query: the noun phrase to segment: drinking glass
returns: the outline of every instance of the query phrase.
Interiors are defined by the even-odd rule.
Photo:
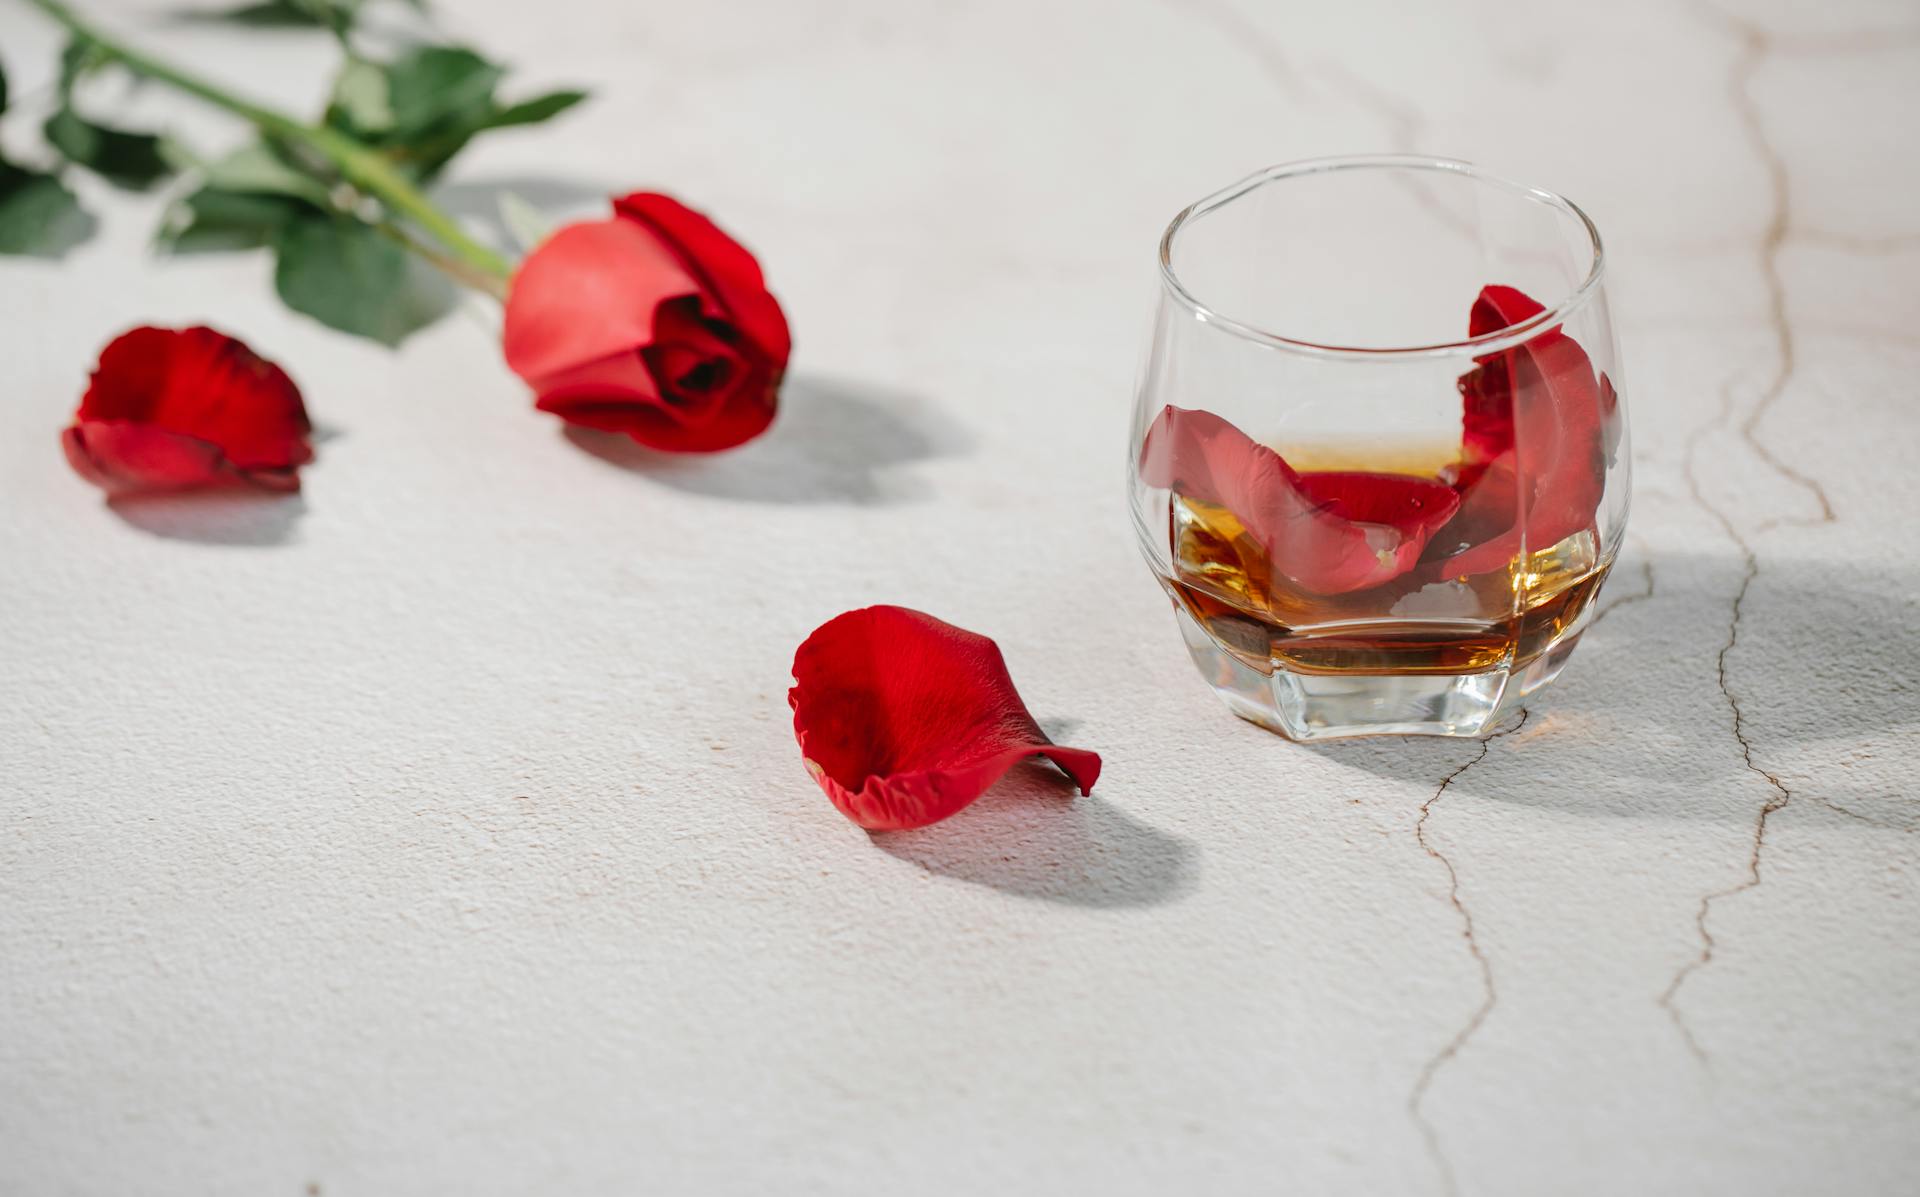
[[[1197,202],[1175,216],[1161,240],[1159,303],[1133,414],[1129,461],[1130,503],[1139,540],[1201,674],[1236,714],[1296,740],[1374,733],[1479,736],[1561,671],[1588,621],[1625,529],[1630,483],[1621,369],[1604,293],[1602,241],[1590,218],[1563,197],[1454,161],[1408,155],[1311,160],[1265,169]]]

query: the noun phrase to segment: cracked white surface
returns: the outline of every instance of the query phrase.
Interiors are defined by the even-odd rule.
[[[1920,1168],[1920,810],[1916,797],[1920,249],[1911,125],[1920,96],[1920,20],[1910,4],[1741,5],[1739,22],[1693,6],[1101,3],[631,5],[469,0],[452,25],[522,65],[526,85],[586,81],[596,99],[543,134],[504,135],[463,162],[454,183],[469,200],[502,181],[563,216],[613,188],[661,185],[716,213],[760,253],[797,329],[796,373],[774,434],[727,460],[642,472],[617,448],[565,438],[498,364],[479,308],[389,356],[278,310],[259,258],[143,259],[152,207],[91,188],[102,234],[60,266],[0,259],[0,320],[10,366],[0,443],[0,1193],[836,1192],[1897,1193]],[[1195,677],[1126,528],[1118,467],[1159,228],[1185,202],[1268,162],[1388,147],[1455,154],[1566,192],[1607,235],[1636,442],[1636,511],[1606,617],[1526,724],[1486,743],[1386,741],[1297,748],[1229,718]],[[1073,801],[1033,770],[945,826],[873,841],[835,814],[799,766],[784,697],[791,650],[821,620],[871,601],[907,602],[996,637],[1042,722],[1108,761],[1095,798]],[[330,435],[293,508],[109,510],[67,471],[54,442],[95,350],[127,324],[208,319],[286,364]],[[158,40],[289,103],[311,98],[324,46],[167,27]],[[0,45],[18,94],[45,80],[54,40],[21,5],[0,10]]]

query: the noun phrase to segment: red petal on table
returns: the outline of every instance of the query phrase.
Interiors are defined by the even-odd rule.
[[[208,442],[140,424],[99,421],[80,421],[62,432],[62,447],[72,468],[88,481],[113,495],[209,485],[236,479],[217,447]]]
[[[311,460],[310,425],[299,392],[284,372],[233,338],[204,327],[179,330],[145,327],[123,334],[105,348],[72,424],[61,440],[70,464],[86,479],[114,493],[124,493],[239,482],[274,490],[298,490],[297,468]]]
[[[1142,447],[1141,474],[1149,485],[1171,489],[1178,497],[1227,508],[1245,527],[1275,568],[1306,590],[1322,594],[1338,594],[1377,586],[1412,569],[1433,534],[1453,517],[1460,500],[1451,487],[1435,480],[1404,475],[1350,472],[1298,473],[1273,450],[1252,440],[1231,423],[1214,414],[1168,406],[1154,422]]]
[[[844,613],[816,629],[796,651],[790,695],[796,736],[810,772],[841,814],[870,831],[915,828],[947,818],[967,806],[1021,759],[1043,754],[1069,775],[1083,793],[1089,793],[1102,767],[1097,753],[1054,745],[1039,728],[1017,694],[995,642],[906,607],[876,606]]]
[[[656,193],[639,192],[613,201],[616,213],[643,224],[676,253],[684,269],[699,279],[745,336],[780,369],[785,367],[791,354],[791,334],[780,306],[766,289],[762,270],[753,255],[701,214],[670,197]]]

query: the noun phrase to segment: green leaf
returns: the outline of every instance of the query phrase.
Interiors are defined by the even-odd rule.
[[[191,13],[190,18],[197,21],[230,23],[256,28],[328,28],[332,26],[321,7],[298,0],[261,0],[255,3],[246,3],[219,10]]]
[[[254,143],[235,151],[205,167],[203,173],[205,187],[214,190],[291,197],[323,210],[330,206],[328,187],[320,180],[291,164],[268,144]]]
[[[179,173],[199,168],[205,165],[189,142],[170,133],[157,134],[157,151],[172,173]]]
[[[390,101],[390,88],[387,70],[380,65],[358,57],[349,57],[336,78],[326,117],[327,124],[364,140],[376,139],[393,129],[394,114]]]
[[[491,94],[505,71],[466,48],[429,46],[414,50],[387,67],[388,91],[394,137],[403,141],[446,125],[466,127],[491,110]]]
[[[4,112],[7,106],[8,94],[7,83],[3,65],[0,65],[0,113]]]
[[[45,124],[43,131],[48,141],[69,160],[101,175],[117,185],[134,189],[146,189],[172,172],[162,149],[160,139],[152,134],[127,132],[86,120],[64,105]]]
[[[489,129],[539,123],[546,121],[586,99],[588,93],[577,90],[563,90],[550,93],[497,110],[486,121],[483,127]]]
[[[92,232],[93,222],[80,206],[75,196],[55,176],[27,170],[0,161],[0,254],[58,257],[87,237]]]
[[[99,46],[89,38],[74,36],[62,49],[57,87],[59,95],[64,100],[70,97],[74,84],[86,74],[98,68],[105,60]]]
[[[393,164],[417,181],[431,180],[478,132],[546,121],[586,99],[586,93],[575,90],[557,91],[504,107],[492,98],[505,70],[468,49],[451,46],[428,46],[415,49],[384,65],[351,57],[336,79],[325,123],[382,151]]]
[[[183,15],[186,19],[198,22],[234,24],[252,28],[285,29],[324,29],[343,35],[351,30],[363,0],[249,0],[226,8],[207,10],[194,10]]]
[[[160,238],[163,247],[177,254],[253,248],[274,244],[281,232],[299,219],[324,215],[331,208],[326,184],[289,163],[269,142],[250,144],[200,168],[202,185],[173,208]]]
[[[298,219],[281,230],[274,241],[278,258],[275,277],[276,289],[287,305],[333,328],[395,346],[451,308],[452,292],[446,281],[418,262],[401,245],[370,226],[353,220],[316,215]]]
[[[250,3],[204,13],[196,12],[191,15],[194,20],[226,22],[256,28],[296,28],[324,26],[325,22],[308,6],[292,0],[263,0],[258,3]]]
[[[274,244],[281,231],[312,210],[293,198],[277,195],[203,187],[184,198],[174,209],[160,239],[162,247],[175,254],[258,248]]]

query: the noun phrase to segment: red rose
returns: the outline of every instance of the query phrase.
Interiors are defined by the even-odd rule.
[[[63,434],[63,446],[74,469],[89,481],[114,494],[241,483],[275,491],[299,490],[298,467],[311,460],[310,424],[298,389],[279,367],[261,358],[240,341],[208,328],[168,329],[141,326],[120,336],[104,349],[72,425]]]
[[[504,349],[508,365],[536,391],[538,407],[575,424],[626,434],[649,448],[680,452],[707,452],[734,447],[763,432],[775,416],[777,391],[792,348],[786,321],[753,256],[702,216],[663,194],[639,193],[614,201],[614,218],[565,225],[528,256],[513,279],[505,310]]]

